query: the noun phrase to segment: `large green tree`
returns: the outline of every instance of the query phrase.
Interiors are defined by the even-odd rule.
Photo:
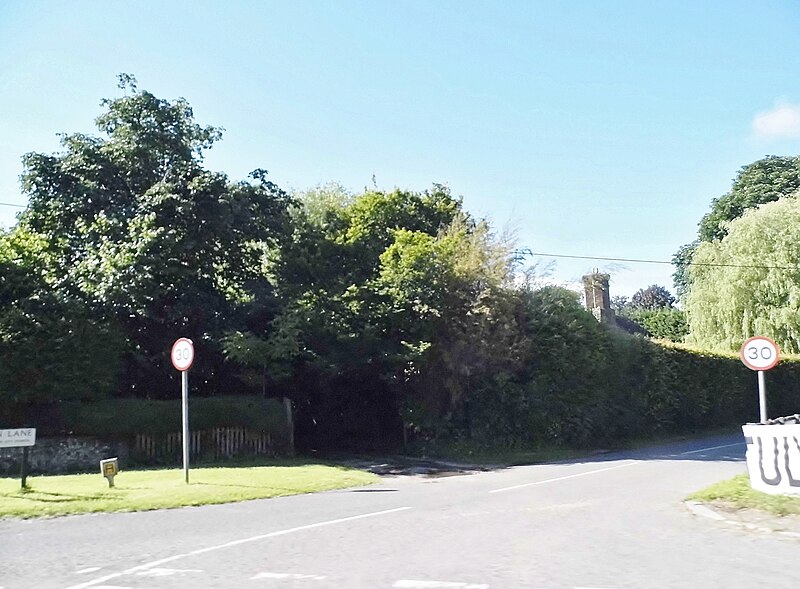
[[[684,301],[691,331],[690,341],[706,348],[732,351],[737,350],[747,338],[756,335],[772,337],[787,352],[800,353],[800,201],[795,196],[766,204],[745,214],[727,226],[727,235],[722,241],[704,242],[697,247],[690,270],[692,287]]]
[[[404,382],[405,390],[402,404],[406,423],[424,434],[433,435],[465,419],[464,408],[473,387],[497,371],[513,371],[519,364],[520,333],[515,312],[518,299],[512,284],[514,261],[512,244],[507,240],[494,236],[485,222],[474,224],[462,215],[435,236],[406,230],[396,231],[394,243],[381,255],[381,270],[374,286],[383,297],[376,320],[391,328],[388,332],[396,351],[395,378]]]
[[[686,272],[699,243],[723,239],[728,233],[728,226],[731,221],[740,217],[747,211],[760,205],[786,197],[800,189],[800,156],[789,157],[769,156],[741,168],[729,192],[711,201],[711,209],[701,220],[698,227],[698,240],[681,247],[672,259],[677,269],[674,275],[675,286],[679,296],[683,296],[689,288],[691,275]]]
[[[190,105],[183,99],[169,101],[137,88],[134,78],[122,75],[119,82],[125,96],[103,101],[104,113],[96,119],[100,135],[72,134],[61,136],[62,151],[54,154],[31,153],[24,156],[23,189],[30,201],[15,230],[39,237],[45,245],[40,257],[41,269],[50,288],[84,301],[97,317],[116,321],[123,329],[130,344],[125,381],[129,388],[143,388],[140,394],[160,396],[170,370],[166,354],[172,341],[180,335],[191,337],[199,350],[195,384],[210,391],[224,369],[219,344],[222,333],[240,321],[248,306],[269,306],[270,290],[261,265],[265,252],[288,234],[287,195],[267,179],[264,170],[256,170],[247,182],[230,182],[226,175],[203,168],[203,153],[222,136],[219,128],[197,125]]]
[[[616,311],[620,316],[633,322],[644,330],[650,336],[675,342],[682,342],[688,332],[685,314],[682,310],[675,307],[676,299],[664,286],[652,285],[638,291],[632,296],[630,301],[623,299],[616,301]]]
[[[461,202],[443,186],[435,185],[425,192],[369,190],[355,196],[332,184],[298,195],[299,206],[293,210],[294,236],[269,265],[285,308],[264,330],[232,333],[227,341],[228,355],[267,376],[266,387],[278,387],[294,397],[299,410],[299,433],[308,440],[341,445],[356,437],[397,440],[404,424],[426,435],[455,420],[462,411],[470,383],[510,357],[506,290],[511,280],[510,266],[513,262],[510,245],[492,235],[487,224],[474,221],[461,210]]]
[[[20,230],[0,236],[0,403],[7,412],[31,403],[47,403],[64,400],[101,398],[112,393],[117,385],[119,374],[119,360],[123,339],[114,324],[93,317],[87,305],[82,300],[50,288],[40,275],[38,261],[46,243]]]

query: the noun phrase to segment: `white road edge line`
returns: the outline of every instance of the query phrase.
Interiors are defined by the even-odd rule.
[[[736,443],[704,448],[699,449],[680,453],[679,455],[686,455],[724,448],[743,445],[746,442],[742,441]]]
[[[497,493],[527,487],[541,485],[558,481],[581,477],[631,466],[636,464],[639,462],[634,461],[628,463],[600,469],[589,471],[538,481],[511,486],[497,489],[489,491],[489,493]]]
[[[89,567],[75,571],[75,574],[84,574],[88,573],[95,572],[101,569],[103,567]]]
[[[66,589],[84,589],[112,579],[146,570],[170,562],[187,557],[206,553],[260,540],[289,534],[300,531],[362,519],[395,513],[411,509],[413,507],[401,507],[397,508],[320,522],[241,539],[218,545],[199,549],[150,562],[127,569],[121,572],[108,575],[83,583],[71,586]]]

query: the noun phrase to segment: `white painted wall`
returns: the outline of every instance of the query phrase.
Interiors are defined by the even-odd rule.
[[[749,424],[742,427],[747,445],[746,459],[752,488],[770,494],[800,495],[800,424],[782,425],[771,425]]]

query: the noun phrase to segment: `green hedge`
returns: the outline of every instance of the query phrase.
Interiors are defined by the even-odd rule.
[[[682,345],[657,342],[600,325],[589,315],[584,319],[577,309],[551,311],[546,307],[536,307],[535,332],[538,336],[525,354],[526,373],[521,374],[507,373],[494,375],[470,391],[465,419],[454,427],[447,436],[449,441],[469,440],[475,444],[507,448],[559,444],[579,447],[613,445],[628,439],[697,432],[759,421],[757,375],[743,365],[736,354],[717,354],[692,349]],[[788,357],[766,374],[768,414],[773,417],[800,412],[800,362],[797,357]]]
[[[0,419],[0,427],[37,427],[37,435],[81,435],[111,438],[123,437],[138,433],[165,433],[181,431],[181,401],[177,400],[110,399],[96,402],[67,402],[25,407],[4,414]],[[189,422],[192,430],[201,430],[219,427],[246,427],[253,430],[274,433],[285,433],[287,426],[283,405],[279,400],[248,396],[222,396],[189,399]]]
[[[658,309],[654,310],[637,310],[629,311],[626,315],[627,318],[644,328],[649,334],[655,338],[667,340],[674,342],[683,342],[689,331],[684,311],[676,309]]]

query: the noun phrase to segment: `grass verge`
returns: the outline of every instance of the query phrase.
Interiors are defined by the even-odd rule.
[[[735,509],[755,509],[781,516],[800,514],[800,497],[794,497],[779,495],[772,495],[751,489],[748,474],[743,474],[728,480],[717,483],[707,488],[690,495],[687,499],[697,501],[716,504]]]
[[[190,484],[185,484],[182,469],[124,471],[115,477],[115,488],[109,488],[105,479],[99,474],[27,477],[28,489],[21,491],[19,479],[0,478],[0,517],[28,518],[102,512],[135,511],[215,504],[314,492],[371,484],[378,481],[377,475],[353,469],[319,464],[307,464],[295,466],[265,466],[222,468],[199,468],[190,470]]]

